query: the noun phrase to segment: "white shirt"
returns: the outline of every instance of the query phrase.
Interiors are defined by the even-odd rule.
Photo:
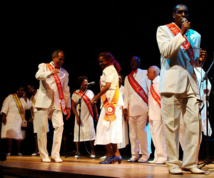
[[[103,70],[102,76],[100,78],[100,84],[102,89],[106,84],[107,83],[111,83],[111,85],[109,89],[105,94],[108,101],[108,102],[112,102],[111,101],[115,93],[117,85],[119,85],[119,77],[117,72],[114,66],[112,65],[111,65],[107,67]],[[119,99],[117,105],[123,106],[124,104],[121,94],[119,94]],[[101,100],[101,109],[103,105],[102,102],[102,98]]]
[[[124,88],[125,88],[124,95],[124,108],[127,108],[129,116],[138,116],[147,114],[148,110],[148,106],[147,105],[144,101],[135,91],[130,84],[128,80],[128,76],[125,77]],[[148,87],[150,82],[149,81],[147,75],[147,70],[143,70],[138,68],[136,73],[133,74],[134,79],[138,82],[138,83],[144,90],[147,95],[148,92]]]
[[[159,105],[155,100],[151,94],[150,89],[151,89],[151,85],[150,83],[149,90],[148,98],[149,106],[149,119],[152,120],[161,120],[161,107]],[[160,96],[159,91],[160,76],[159,75],[151,82],[153,83],[153,87],[156,93]]]

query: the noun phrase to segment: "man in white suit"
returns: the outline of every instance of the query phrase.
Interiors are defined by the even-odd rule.
[[[159,91],[160,76],[159,75],[160,69],[156,66],[152,66],[148,68],[147,73],[148,79],[151,80],[151,84],[149,88],[148,96],[149,110],[149,122],[150,130],[153,142],[155,149],[154,155],[154,159],[153,161],[149,161],[149,163],[155,164],[162,164],[166,163],[167,159],[165,137],[163,130],[163,124],[161,114],[161,101]]]
[[[147,137],[147,129],[146,127],[148,115],[148,98],[147,94],[149,83],[149,81],[147,77],[147,71],[139,68],[140,64],[140,58],[134,55],[131,59],[130,64],[132,71],[125,79],[124,90],[124,110],[123,110],[125,118],[128,120],[129,126],[129,134],[131,146],[131,151],[132,157],[127,161],[132,162],[136,162],[136,161],[144,163],[145,161],[146,163],[150,156],[149,148],[149,144],[150,142]],[[142,154],[142,156],[139,160],[139,152],[143,153]]]
[[[59,152],[60,152],[61,143],[63,130],[63,116],[62,112],[67,115],[66,120],[70,117],[71,102],[70,97],[70,89],[68,85],[68,75],[69,75],[65,69],[61,68],[64,62],[64,54],[62,50],[57,50],[52,53],[52,63],[45,63],[39,64],[39,68],[36,74],[36,79],[40,81],[40,86],[37,92],[35,108],[37,108],[38,128],[37,137],[38,135],[38,146],[42,162],[51,162],[48,156],[47,145],[47,137],[48,119],[48,115],[52,112],[52,122],[54,130],[53,143],[52,147],[51,156],[52,161],[58,162],[62,162]]]
[[[199,103],[197,99],[199,96],[199,91],[197,85],[197,79],[194,71],[193,66],[199,66],[201,61],[206,60],[206,51],[200,49],[200,44],[201,38],[200,34],[190,28],[190,23],[188,20],[189,11],[186,5],[176,5],[172,15],[174,19],[174,23],[172,23],[158,27],[157,32],[157,39],[158,45],[161,55],[161,71],[160,78],[161,110],[162,114],[168,159],[167,164],[170,174],[183,174],[182,168],[193,173],[203,173],[205,172],[197,168],[197,162],[199,147],[199,136],[201,132],[201,122],[199,112]],[[184,123],[186,127],[184,151],[183,162],[180,162],[178,158],[179,154],[179,132],[181,108],[184,116]]]

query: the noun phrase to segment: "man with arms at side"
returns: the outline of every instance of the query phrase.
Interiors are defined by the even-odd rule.
[[[199,98],[199,91],[197,85],[197,79],[194,71],[194,67],[199,66],[206,58],[206,51],[200,49],[200,44],[201,38],[200,34],[190,28],[190,22],[187,20],[189,16],[189,10],[186,5],[180,4],[174,7],[173,13],[174,23],[172,23],[158,27],[157,32],[157,39],[158,45],[161,55],[160,93],[161,95],[161,108],[166,144],[168,158],[167,165],[169,168],[169,173],[174,174],[183,174],[182,169],[190,171],[192,173],[201,174],[205,172],[197,168],[197,162],[201,129],[201,123],[199,111],[199,103],[197,99]],[[183,162],[180,162],[178,158],[179,154],[179,131],[181,110],[182,110],[185,126],[186,126]]]
[[[70,89],[68,85],[68,74],[66,70],[61,67],[64,62],[64,54],[62,50],[57,50],[52,53],[52,62],[48,63],[43,63],[39,65],[39,68],[36,74],[36,79],[40,81],[40,86],[37,92],[35,107],[37,110],[38,130],[37,134],[38,144],[40,155],[42,162],[51,162],[48,156],[47,145],[47,139],[48,117],[49,114],[52,113],[52,122],[54,130],[53,142],[51,154],[52,161],[58,162],[62,162],[59,152],[60,152],[61,143],[63,130],[63,114],[67,115],[66,120],[70,117],[71,102],[70,95]]]
[[[156,66],[151,66],[147,71],[147,75],[149,80],[151,80],[151,83],[148,94],[149,112],[149,122],[150,130],[153,142],[155,149],[154,155],[154,159],[153,161],[149,161],[149,163],[155,164],[162,164],[166,163],[167,159],[166,149],[165,138],[163,130],[163,124],[161,114],[161,101],[159,91],[160,76],[159,75],[160,69]]]
[[[123,112],[125,117],[128,121],[129,125],[129,134],[131,146],[131,151],[132,157],[127,161],[132,162],[136,162],[136,161],[144,163],[148,160],[150,156],[148,139],[147,136],[147,129],[146,127],[148,115],[148,98],[147,94],[149,83],[149,81],[147,77],[147,71],[139,68],[140,64],[141,64],[140,59],[139,57],[135,56],[134,55],[131,59],[130,64],[132,71],[125,79],[124,92],[124,107]],[[142,156],[139,160],[139,155],[140,151],[142,154]]]

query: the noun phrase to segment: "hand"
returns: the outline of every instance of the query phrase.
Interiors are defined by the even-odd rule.
[[[79,121],[81,126],[82,125],[82,121],[79,119],[79,115],[78,117],[76,117],[77,124],[79,125]]]
[[[66,119],[67,121],[70,117],[71,113],[70,108],[68,108],[66,109],[67,115]]]
[[[123,113],[125,118],[129,117],[128,116],[128,109],[126,107],[124,110],[123,108]]]
[[[2,122],[5,126],[7,123],[6,114],[3,113],[2,118]]]
[[[207,94],[209,93],[209,89],[204,89],[204,93]]]
[[[55,69],[51,71],[51,75],[54,75],[60,73],[60,69]]]
[[[203,62],[207,59],[207,54],[206,50],[204,50],[200,49],[199,60]]]
[[[97,103],[96,96],[94,96],[92,100],[90,102],[92,106],[96,104]]]
[[[189,28],[190,30],[190,22],[188,21],[186,21],[182,23],[181,32],[181,33],[183,37],[186,33]]]
[[[95,117],[95,121],[98,122],[99,118],[99,116],[97,114]]]

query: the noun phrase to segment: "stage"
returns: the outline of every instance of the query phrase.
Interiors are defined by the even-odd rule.
[[[93,159],[88,158],[84,156],[82,156],[78,159],[71,157],[66,158],[62,156],[63,163],[57,163],[53,162],[49,163],[42,163],[39,156],[34,156],[36,157],[30,156],[21,156],[23,157],[15,156],[9,156],[6,161],[0,163],[4,177],[61,177],[107,177],[177,177],[175,178],[184,177],[214,177],[214,164],[209,164],[203,167],[207,174],[203,175],[190,174],[189,172],[185,172],[185,174],[181,175],[170,175],[168,172],[168,168],[164,165],[160,165],[144,163],[128,163],[127,159],[123,159],[122,164],[109,164],[107,165],[99,164],[99,158]]]

